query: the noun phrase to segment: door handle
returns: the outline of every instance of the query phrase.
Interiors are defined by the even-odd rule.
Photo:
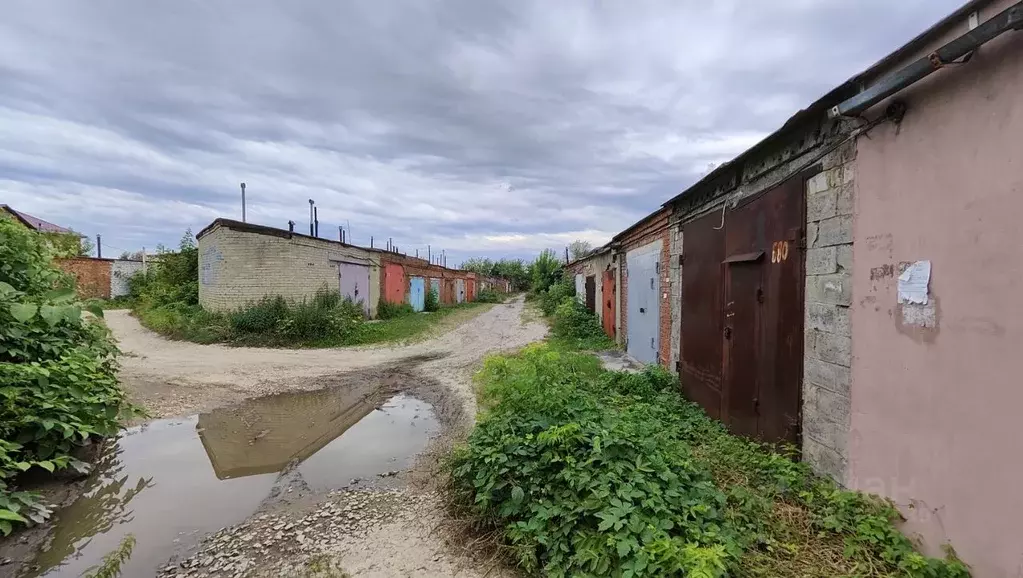
[[[730,339],[732,335],[732,328],[727,326],[724,330],[724,335],[725,339]]]

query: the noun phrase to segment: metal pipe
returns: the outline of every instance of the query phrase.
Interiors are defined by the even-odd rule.
[[[370,248],[374,248],[374,238],[375,237],[371,236],[370,243]]]
[[[313,198],[308,200],[310,207],[310,219],[309,223],[310,229],[310,236],[314,236],[314,202]]]
[[[296,223],[292,220],[289,220],[288,222],[289,228],[289,232],[294,232],[294,228]]]
[[[901,69],[883,78],[872,86],[829,110],[829,118],[858,115],[886,98],[914,84],[941,68],[969,54],[984,44],[1010,30],[1023,30],[1023,1],[1012,6],[970,31]]]
[[[246,199],[245,195],[246,185],[243,181],[240,185],[241,190],[242,212],[242,223],[246,222]]]
[[[97,258],[102,258],[102,252],[101,235],[97,234],[96,238]]]
[[[314,207],[314,234],[313,236],[318,238],[318,207]]]

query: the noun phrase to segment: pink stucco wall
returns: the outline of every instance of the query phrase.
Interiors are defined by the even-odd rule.
[[[968,65],[953,67],[900,95],[910,106],[902,126],[883,125],[858,141],[854,230],[852,406],[847,483],[855,488],[892,497],[908,519],[905,532],[921,536],[929,553],[940,553],[938,546],[949,542],[979,577],[1023,577],[1023,291],[1023,32],[1012,33],[982,48]],[[915,325],[896,301],[900,262],[932,261],[930,296],[934,303],[932,328]],[[983,21],[1011,4],[998,1],[981,12]],[[966,20],[945,39],[966,32]]]

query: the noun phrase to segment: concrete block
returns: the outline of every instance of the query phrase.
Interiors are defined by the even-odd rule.
[[[848,163],[856,158],[856,141],[853,139],[848,141],[823,157],[822,162],[823,169],[828,170]]]
[[[803,445],[803,460],[819,475],[829,477],[844,487],[847,464],[845,456],[808,436],[804,436]]]
[[[819,227],[817,222],[810,222],[807,224],[806,237],[806,247],[814,247],[816,240],[818,236]]]
[[[804,390],[810,387],[822,387],[845,397],[849,397],[851,389],[851,373],[850,368],[816,359],[814,353],[810,353],[804,361]],[[811,348],[806,352],[813,352]]]
[[[854,202],[855,182],[842,185],[837,191],[836,210],[836,214],[841,216],[853,214],[854,206]]]
[[[843,424],[839,424],[828,421],[822,416],[804,406],[803,425],[803,432],[804,438],[810,438],[833,450],[840,455],[847,455],[847,448],[848,428]]]
[[[837,305],[821,303],[808,303],[806,307],[805,322],[806,327],[829,333],[833,333],[846,336],[851,336],[850,313],[848,307]]]
[[[852,273],[853,257],[853,245],[841,245],[837,247],[837,264],[838,268],[850,274]]]
[[[806,216],[807,222],[819,221],[836,216],[836,210],[838,194],[838,189],[831,189],[807,196],[807,214]]]
[[[837,272],[837,251],[836,247],[827,247],[807,250],[806,257],[806,275],[812,275],[832,274]]]
[[[805,355],[811,356],[815,355],[814,352],[815,342],[817,331],[809,328],[804,328],[804,351]]]
[[[825,171],[828,189],[838,189],[843,183],[845,166],[843,165]]]
[[[851,405],[849,397],[819,386],[815,384],[804,384],[804,414],[810,413],[826,422],[834,424],[848,431],[851,417]]]
[[[850,337],[829,333],[820,332],[816,338],[814,351],[818,359],[824,361],[847,367],[851,367],[851,347],[852,341]]]
[[[814,302],[850,306],[852,299],[852,277],[846,274],[838,273],[829,275],[807,276],[805,297],[807,302]]]
[[[826,172],[822,172],[807,180],[806,185],[808,195],[813,195],[824,191],[828,189],[828,178]]]
[[[811,247],[824,247],[852,243],[852,220],[851,216],[837,216],[819,222],[818,229],[818,233],[815,242]]]

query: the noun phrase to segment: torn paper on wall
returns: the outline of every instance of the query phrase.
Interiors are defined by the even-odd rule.
[[[928,304],[928,289],[931,271],[931,264],[930,260],[912,262],[898,277],[898,303]]]

